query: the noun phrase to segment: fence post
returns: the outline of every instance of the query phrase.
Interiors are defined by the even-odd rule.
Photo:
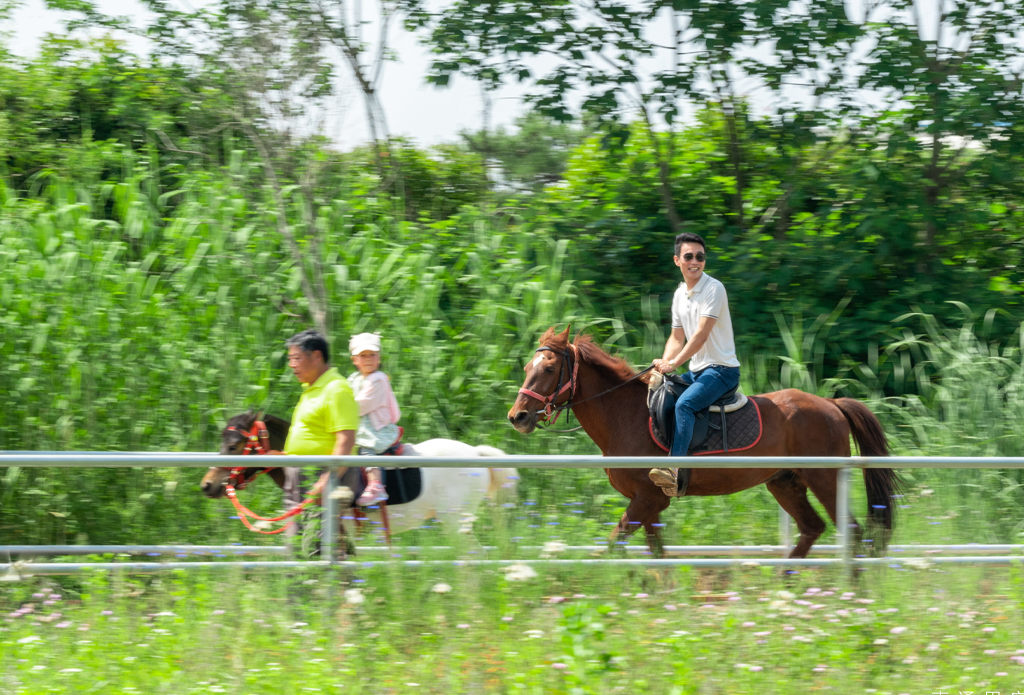
[[[780,506],[779,509],[779,522],[778,526],[779,536],[779,543],[783,548],[783,557],[787,556],[792,549],[791,518],[787,511]]]
[[[836,506],[836,519],[837,541],[842,562],[844,575],[848,578],[852,577],[852,555],[850,545],[850,533],[849,490],[850,468],[845,466],[837,469]]]
[[[323,488],[322,495],[321,540],[321,559],[333,563],[337,561],[336,554],[336,526],[338,522],[337,501],[334,497],[336,478],[336,471],[329,467],[327,481]]]

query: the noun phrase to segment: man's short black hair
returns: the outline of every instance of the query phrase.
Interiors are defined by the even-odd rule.
[[[293,336],[286,341],[286,347],[296,346],[306,353],[311,353],[315,351],[320,351],[323,357],[325,363],[329,364],[329,347],[326,338],[320,333],[313,329],[307,329]]]
[[[676,236],[674,249],[675,253],[675,256],[679,256],[682,244],[687,243],[698,243],[703,247],[706,254],[706,245],[704,239],[698,234],[689,232],[685,232]]]

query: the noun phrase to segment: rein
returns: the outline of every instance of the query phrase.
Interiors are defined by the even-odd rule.
[[[569,349],[561,350],[563,360],[559,372],[559,378],[554,393],[549,396],[543,396],[524,387],[519,389],[519,393],[527,395],[540,401],[545,407],[534,413],[544,413],[546,421],[554,412],[555,418],[551,421],[551,425],[555,423],[561,411],[571,409],[572,407],[606,395],[638,379],[654,369],[653,364],[622,382],[604,391],[574,403],[572,399],[575,394],[578,380],[579,353],[575,345],[570,343],[568,347],[572,349],[574,364],[571,379],[562,387],[562,380],[566,365],[569,359]],[[563,404],[556,406],[554,402],[564,391],[569,391],[569,396]],[[581,425],[574,428],[565,430],[553,430],[548,427],[542,428],[548,431],[559,433],[567,433],[577,431],[583,427]],[[534,352],[548,351],[554,353],[559,352],[548,346],[542,346]]]
[[[261,516],[251,511],[238,501],[236,491],[243,489],[257,477],[273,469],[272,467],[265,468],[246,479],[244,472],[247,467],[233,467],[225,487],[226,494],[236,509],[242,522],[249,530],[266,535],[280,534],[296,522],[295,517],[299,514],[310,504],[316,501],[316,497],[309,498],[290,510],[279,516],[270,518]],[[267,427],[262,421],[257,419],[250,431],[246,432],[232,426],[227,429],[243,436],[248,441],[241,455],[266,455],[277,452],[271,449]],[[271,531],[265,531],[257,528],[250,522],[249,518],[263,522],[275,522],[292,519],[281,528]]]

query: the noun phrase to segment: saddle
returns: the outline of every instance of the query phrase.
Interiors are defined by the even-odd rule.
[[[395,506],[410,502],[418,498],[422,491],[422,473],[420,468],[390,467],[379,466],[383,473],[383,485],[388,494],[387,506]],[[393,445],[377,456],[402,456],[404,445],[401,441],[404,434],[404,428],[399,427],[399,437]],[[360,475],[360,488],[356,494],[357,498],[362,492],[366,483],[364,478]],[[360,447],[360,455],[374,455],[372,449],[365,449]]]
[[[719,454],[745,450],[754,446],[761,439],[762,425],[759,409],[756,402],[746,397],[736,389],[731,389],[708,408],[696,413],[693,434],[687,455]],[[678,399],[688,386],[679,376],[657,374],[651,378],[648,401],[649,407],[649,429],[651,437],[660,448],[667,452],[671,450],[675,429],[675,406]],[[685,468],[678,471],[678,496],[684,495],[693,469]]]
[[[650,428],[651,434],[657,444],[666,451],[671,451],[675,429],[675,406],[678,399],[689,386],[680,376],[669,374],[663,376],[660,384],[655,384],[656,377],[652,378],[648,401],[650,416]],[[726,393],[709,407],[696,413],[693,431],[688,453],[699,452],[713,433],[721,433],[723,451],[729,452],[728,425],[726,414],[739,410],[749,401],[736,387]]]

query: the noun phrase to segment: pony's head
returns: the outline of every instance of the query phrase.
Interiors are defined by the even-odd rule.
[[[240,489],[266,468],[258,466],[246,467],[233,477],[232,472],[233,467],[210,467],[200,483],[200,487],[204,495],[214,499],[223,497],[226,492],[226,487],[229,482]],[[254,409],[228,419],[221,435],[220,455],[242,455],[249,440],[249,434],[257,420],[258,414]]]

